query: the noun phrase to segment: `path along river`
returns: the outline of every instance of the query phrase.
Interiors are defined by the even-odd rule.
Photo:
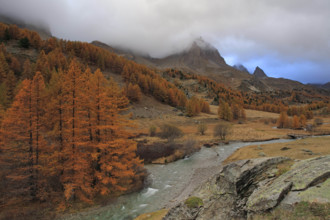
[[[66,215],[64,219],[69,220],[74,220],[78,219],[85,220],[129,220],[133,219],[142,213],[151,212],[174,205],[174,204],[187,197],[192,190],[221,169],[221,162],[233,153],[237,149],[245,146],[252,145],[286,142],[291,140],[276,140],[261,142],[234,142],[227,145],[221,145],[211,148],[203,148],[188,158],[182,159],[175,162],[164,165],[157,165],[153,164],[145,166],[148,171],[151,184],[142,191],[122,196],[117,199],[111,204],[106,206],[93,208],[88,211],[84,211],[70,216]]]

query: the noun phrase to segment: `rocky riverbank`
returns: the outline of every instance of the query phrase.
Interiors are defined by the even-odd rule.
[[[288,208],[301,201],[326,203],[330,203],[330,186],[329,182],[330,172],[330,155],[299,161],[295,161],[289,169],[284,171],[277,169],[279,165],[288,161],[290,159],[283,157],[262,158],[247,160],[242,160],[229,164],[224,167],[214,176],[193,191],[188,199],[177,204],[172,208],[168,212],[164,219],[240,219],[253,218],[254,215],[271,211],[277,207],[283,207]]]

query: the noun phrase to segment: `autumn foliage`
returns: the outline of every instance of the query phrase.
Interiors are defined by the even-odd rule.
[[[295,115],[291,118],[288,116],[286,112],[281,112],[281,113],[277,121],[277,127],[280,128],[285,128],[300,129],[306,126],[306,118],[304,114],[302,114],[299,116]]]
[[[227,121],[238,120],[238,119],[242,120],[246,120],[246,116],[244,108],[240,105],[236,103],[232,104],[232,106],[229,106],[229,104],[223,100],[220,100],[218,110],[218,114],[219,118]]]
[[[299,115],[303,114],[308,119],[313,119],[313,110],[325,108],[330,101],[329,97],[318,94],[314,92],[296,91],[292,92],[286,91],[258,92],[259,93],[237,91],[227,87],[223,84],[206,77],[188,73],[179,70],[169,69],[162,74],[171,79],[179,78],[180,79],[193,79],[198,81],[200,87],[208,90],[208,98],[213,98],[213,102],[221,104],[221,100],[228,104],[232,109],[235,104],[246,109],[250,109],[269,112],[279,113],[286,111],[289,116]],[[313,101],[315,100],[323,100],[321,101]],[[294,101],[297,106],[292,103]]]
[[[142,97],[140,86],[136,84],[134,85],[131,83],[129,83],[126,90],[126,95],[129,100],[133,102],[137,102],[141,100],[141,95]]]
[[[186,102],[186,112],[187,116],[195,116],[199,114],[201,112],[206,113],[210,113],[210,108],[208,102],[207,102],[203,99],[202,98],[200,99],[195,96],[194,96]]]
[[[128,101],[121,90],[113,81],[105,79],[101,71],[97,69],[93,74],[89,68],[83,69],[77,61],[72,60],[67,70],[52,73],[49,84],[46,88],[42,72],[37,72],[32,80],[26,78],[20,86],[20,90],[15,97],[13,103],[4,116],[1,128],[1,159],[3,180],[8,187],[4,196],[9,204],[16,201],[44,201],[51,197],[64,207],[75,201],[80,201],[91,203],[97,195],[117,195],[129,189],[140,181],[143,170],[141,161],[136,155],[136,143],[128,138],[130,134],[124,128],[131,125],[120,112],[126,109]]]

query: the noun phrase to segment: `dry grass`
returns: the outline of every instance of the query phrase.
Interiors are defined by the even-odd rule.
[[[187,136],[193,136],[199,143],[212,143],[220,141],[212,136],[214,128],[220,121],[217,114],[218,106],[210,105],[211,114],[200,113],[200,115],[193,117],[178,116],[179,111],[174,111],[175,108],[160,103],[150,97],[144,97],[142,102],[134,105],[131,110],[135,116],[142,116],[140,117],[135,117],[136,128],[132,128],[134,133],[139,134],[143,133],[147,135],[137,140],[145,140],[149,143],[160,142],[165,141],[157,137],[149,137],[149,128],[156,125],[158,133],[161,125],[166,123],[168,124],[172,124],[180,128],[184,132],[185,137],[178,139],[177,143],[183,143]],[[303,130],[281,129],[276,129],[276,124],[272,124],[279,116],[279,114],[253,110],[246,110],[247,121],[242,124],[235,122],[232,123],[231,134],[225,139],[228,141],[256,141],[273,139],[286,138],[288,133],[309,135],[309,133]],[[326,118],[322,118],[325,123],[317,128],[315,134],[330,133],[330,117]],[[205,135],[200,135],[198,131],[198,124],[203,123],[208,127]],[[310,120],[306,123],[312,124],[314,120]]]
[[[201,143],[208,143],[217,142],[220,140],[213,137],[213,129],[220,121],[217,116],[216,112],[217,110],[217,106],[211,106],[211,114],[207,114],[201,113],[200,115],[191,118],[183,116],[171,115],[162,115],[162,117],[153,119],[147,118],[141,118],[136,120],[137,127],[136,132],[141,133],[148,134],[150,126],[154,126],[158,127],[165,123],[173,124],[179,127],[184,133],[185,137],[177,140],[179,143],[184,141],[187,136],[192,136]],[[303,130],[281,129],[277,129],[275,124],[271,122],[278,118],[279,114],[252,110],[246,110],[247,120],[242,125],[235,122],[232,123],[231,132],[226,139],[228,141],[257,141],[274,139],[287,138],[287,134],[292,133],[306,135],[312,134]],[[317,128],[314,134],[319,134],[330,133],[330,118],[322,118],[325,123]],[[199,134],[198,129],[198,124],[203,123],[207,126],[207,130],[204,135]],[[162,141],[162,139],[155,137],[144,137],[141,139],[146,139],[148,143],[152,143]],[[313,120],[306,122],[312,124]]]
[[[322,155],[326,155],[330,154],[330,139],[329,135],[324,137],[307,138],[294,141],[286,143],[277,143],[262,145],[254,145],[241,148],[237,150],[229,157],[224,161],[224,164],[228,164],[228,163],[236,161],[245,159],[258,158],[263,156],[263,155],[271,157],[276,156],[281,156],[288,157],[294,159],[305,159]]]
[[[253,110],[246,109],[246,114],[248,119],[252,119],[269,118],[273,118],[277,119],[279,116],[279,114],[275,113],[261,111]]]
[[[166,157],[162,157],[152,161],[153,164],[164,164],[172,162],[177,160],[183,158],[185,154],[184,153],[183,151],[177,150],[174,152],[175,153]]]
[[[141,215],[134,219],[135,220],[159,220],[163,219],[163,216],[164,218],[168,211],[169,210],[163,209],[150,213],[146,213]]]

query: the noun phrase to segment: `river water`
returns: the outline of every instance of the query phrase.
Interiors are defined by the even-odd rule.
[[[122,196],[117,199],[112,204],[102,207],[93,209],[70,216],[65,217],[66,220],[74,220],[76,219],[87,220],[91,219],[96,220],[131,220],[143,213],[155,211],[171,205],[175,204],[177,198],[183,196],[191,191],[190,187],[195,187],[198,181],[203,181],[219,171],[221,168],[221,162],[233,153],[237,149],[245,146],[252,145],[266,144],[283,142],[287,142],[291,140],[271,140],[273,141],[259,142],[236,142],[211,148],[207,148],[203,147],[200,151],[195,153],[188,158],[182,159],[175,162],[164,165],[155,165],[153,164],[145,166],[150,174],[149,176],[151,183],[148,187],[141,191]],[[196,184],[190,184],[193,180]]]

